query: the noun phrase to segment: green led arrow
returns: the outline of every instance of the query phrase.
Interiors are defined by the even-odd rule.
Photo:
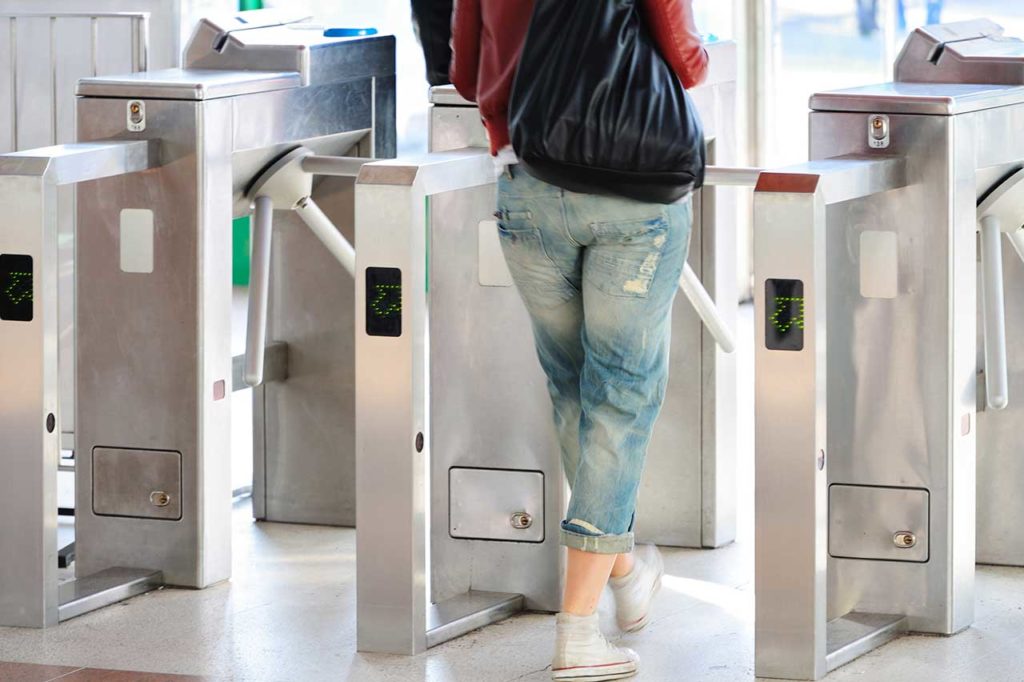
[[[401,300],[401,285],[397,284],[377,284],[375,287],[375,296],[370,305],[372,312],[379,318],[390,318],[401,314],[402,309]]]
[[[781,334],[785,333],[795,326],[802,331],[805,325],[805,304],[804,297],[775,297],[775,310],[769,319],[773,327]],[[783,322],[782,315],[785,313],[790,312],[794,303],[798,304],[798,311],[796,315],[792,315]]]
[[[7,285],[3,291],[8,300],[16,306],[25,302],[31,302],[33,298],[32,283],[32,272],[10,272]]]

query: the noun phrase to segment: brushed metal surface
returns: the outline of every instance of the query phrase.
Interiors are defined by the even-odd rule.
[[[163,166],[156,170],[78,185],[77,293],[78,365],[77,388],[78,459],[76,494],[77,569],[88,574],[114,566],[142,566],[161,570],[170,584],[200,587],[225,579],[230,573],[230,514],[229,445],[229,401],[216,399],[215,383],[231,379],[230,330],[230,231],[219,228],[230,221],[232,112],[230,100],[195,103],[155,99],[146,103],[151,125],[132,139],[159,139]],[[180,451],[182,459],[181,522],[172,524],[157,520],[97,516],[93,511],[92,452],[97,447]],[[147,208],[155,212],[154,270],[152,274],[123,273],[119,267],[118,218],[123,208]],[[83,98],[79,104],[79,135],[84,140],[124,136],[124,99]]]
[[[1006,327],[1008,346],[1009,405],[1002,411],[983,410],[977,414],[977,562],[985,564],[1024,566],[1024,501],[1020,494],[1020,482],[1024,480],[1020,428],[1024,414],[1024,357],[1018,340],[1024,332],[1024,263],[1013,249],[1004,244],[1003,263]],[[983,180],[979,173],[979,194],[983,193],[997,181],[1016,170],[1020,164],[1013,164],[1007,167],[994,167]],[[984,367],[982,348],[982,331],[979,324],[977,367]],[[979,402],[983,402],[983,384],[979,380]]]
[[[347,38],[328,38],[322,32],[290,28],[287,24],[299,21],[308,14],[301,11],[267,10],[248,16],[255,19],[255,24],[240,23],[236,14],[202,18],[185,49],[183,64],[187,69],[201,69],[298,72],[303,86],[337,82],[340,78],[372,78],[395,74],[395,37],[390,35]]]
[[[825,111],[932,115],[949,116],[1024,103],[1024,88],[1019,85],[895,82],[853,88],[812,95],[810,104],[813,111]]]
[[[907,620],[905,616],[899,615],[860,613],[854,612],[830,622],[828,626],[826,667],[830,671],[834,670],[907,632]]]
[[[472,591],[430,606],[428,616],[427,646],[432,647],[488,625],[498,622],[523,611],[526,605],[522,595],[479,591]]]
[[[840,158],[813,162],[761,175],[755,195],[755,475],[755,671],[758,676],[794,679],[819,679],[827,673],[827,619],[833,585],[827,550],[828,531],[827,486],[845,459],[832,435],[832,424],[846,419],[845,412],[833,410],[833,384],[849,376],[833,372],[833,356],[836,344],[834,318],[845,314],[834,305],[835,290],[842,287],[831,271],[832,235],[845,224],[834,212],[837,207],[875,204],[878,194],[898,190],[907,184],[906,165],[884,155],[857,157],[839,150]],[[767,328],[766,283],[773,278],[794,279],[803,282],[804,341],[800,351],[770,350],[765,343]],[[860,298],[855,279],[848,287]]]
[[[159,571],[115,567],[62,583],[59,589],[60,596],[59,621],[65,621],[92,611],[159,588],[164,584],[163,577]]]
[[[829,489],[829,554],[834,558],[927,562],[929,558],[929,493],[922,489],[867,486],[832,485]],[[913,533],[917,540],[913,547],[898,547],[894,542],[894,535],[903,532]]]
[[[757,191],[754,200],[755,344],[755,671],[758,676],[797,679],[818,679],[826,673],[827,525],[827,465],[818,466],[819,457],[826,451],[828,418],[828,376],[827,275],[825,266],[826,208],[820,194],[794,194]],[[766,319],[765,282],[771,278],[798,279],[805,285],[805,338],[802,352],[771,351],[765,347]]]
[[[894,66],[896,80],[906,82],[974,83],[1024,83],[1024,41],[1004,36],[1002,27],[987,19],[972,20],[917,28],[908,38]]]
[[[448,528],[450,537],[471,540],[490,540],[539,543],[545,540],[545,477],[543,472],[484,468],[452,467],[449,471],[449,489]],[[514,514],[527,513],[532,521],[528,527],[518,529],[512,522]]]
[[[0,48],[0,92],[10,92],[11,109],[21,112],[16,121],[8,107],[0,105],[0,151],[35,148],[52,144],[75,142],[76,82],[83,77],[169,68],[179,65],[182,49],[197,19],[204,13],[234,9],[234,0],[9,0],[0,0],[0,36],[12,36],[8,49]],[[66,450],[74,448],[74,235],[75,189],[67,188],[59,191],[60,217],[60,303],[61,425]],[[9,21],[18,15],[17,29]],[[11,78],[15,65],[21,73]]]
[[[924,488],[931,492],[930,560],[927,564],[829,559],[829,618],[853,611],[906,614],[912,631],[952,634],[973,621],[974,503],[974,433],[963,434],[960,422],[975,410],[975,157],[980,142],[977,115],[925,116],[891,115],[891,147],[884,153],[906,155],[907,187],[861,201],[838,204],[828,209],[829,337],[828,436],[829,484]],[[895,299],[866,299],[860,295],[859,239],[866,229],[898,232],[899,290]],[[811,158],[868,153],[864,129],[867,113],[813,113],[811,117]]]
[[[147,143],[117,142],[112,143],[59,146],[0,157],[0,211],[7,218],[7,228],[0,235],[0,254],[15,254],[32,257],[32,321],[0,321],[0,355],[4,360],[4,370],[0,375],[0,451],[6,474],[0,483],[0,532],[8,559],[0,563],[0,623],[13,626],[44,627],[58,623],[57,564],[57,475],[60,451],[60,416],[58,334],[60,184],[149,168],[151,161]]]
[[[302,83],[298,73],[289,71],[266,72],[241,70],[183,69],[176,68],[149,72],[80,79],[75,93],[80,97],[112,97],[144,99],[154,98],[161,99],[206,100],[301,87]]]
[[[92,455],[93,475],[93,489],[92,494],[93,510],[97,515],[176,520],[181,520],[181,454],[177,452],[95,448]],[[166,495],[166,503],[161,506],[153,503],[154,493]]]
[[[478,251],[476,240],[480,221],[493,215],[496,202],[492,173],[483,187],[434,195],[429,202],[429,257],[430,419],[428,435],[431,457],[431,597],[436,603],[473,589],[524,594],[530,610],[558,611],[560,595],[558,531],[566,501],[560,459],[545,378],[536,359],[530,321],[515,287],[481,287],[477,271]],[[458,477],[448,478],[451,467],[481,467],[539,471],[545,475],[540,513],[529,509],[537,521],[532,529],[543,542],[534,544],[465,541],[449,535],[449,499],[456,500]]]
[[[431,264],[448,251],[439,248],[438,238],[474,235],[482,215],[475,208],[486,206],[493,212],[494,172],[487,150],[463,150],[364,166],[356,185],[356,223],[357,257],[356,301],[366,301],[366,267],[393,267],[402,271],[402,335],[398,337],[368,336],[365,305],[356,305],[356,489],[376,493],[357,495],[357,638],[359,651],[416,654],[427,648],[428,603],[444,600],[438,589],[432,590],[431,567],[458,568],[448,552],[461,546],[481,545],[483,574],[456,576],[471,583],[454,587],[452,596],[472,589],[491,590],[487,571],[502,572],[494,564],[509,564],[502,577],[505,583],[515,580],[542,582],[541,602],[557,601],[559,589],[558,553],[541,544],[444,541],[447,518],[443,512],[438,523],[437,492],[444,489],[432,469],[465,453],[446,447],[441,437],[449,435],[433,413],[452,398],[438,393],[436,366],[459,368],[465,358],[453,363],[439,363],[434,349],[459,336],[439,336],[432,319],[441,299]],[[454,220],[451,213],[438,210],[432,196],[469,193],[463,220]],[[477,285],[475,271],[452,268],[453,276],[470,279],[469,296],[484,288]],[[514,576],[512,566],[524,566],[537,577]],[[459,420],[454,436],[462,438],[471,421]],[[505,549],[506,555],[495,561],[497,545]],[[469,257],[474,258],[477,250],[470,239]],[[509,292],[506,288],[490,288],[487,292]],[[502,396],[481,395],[496,402]],[[447,500],[446,490],[441,495],[442,507]],[[549,560],[556,569],[542,567]],[[440,480],[446,482],[447,466]],[[468,292],[452,290],[461,297]],[[551,506],[561,508],[561,499]]]
[[[0,537],[4,537],[5,559],[0,564],[0,623],[7,626],[42,627],[57,624],[57,465],[60,454],[59,431],[48,433],[44,425],[48,414],[59,415],[57,287],[57,199],[42,177],[0,176],[0,214],[5,215],[9,229],[0,230],[0,254],[23,254],[33,258],[33,320],[29,322],[0,321],[0,354],[4,359],[4,371],[0,373],[0,456],[6,474],[0,478]]]

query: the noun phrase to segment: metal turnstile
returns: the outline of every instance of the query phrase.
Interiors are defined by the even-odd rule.
[[[288,346],[288,381],[267,383],[255,401],[255,475],[253,498],[257,519],[351,526],[356,522],[355,433],[355,377],[349,289],[352,280],[321,249],[310,264],[310,247],[292,255],[292,244],[315,244],[315,237],[297,224],[276,231],[273,262],[274,285],[268,315],[270,340]],[[719,349],[689,302],[680,300],[674,313],[672,366],[667,401],[650,448],[648,471],[642,487],[637,533],[640,540],[687,547],[718,547],[735,539],[735,358]],[[736,190],[724,186],[716,192],[702,192],[696,200],[689,274],[693,282],[699,277],[718,302],[735,301]],[[690,92],[705,122],[711,162],[721,164],[734,163],[736,45],[728,41],[708,44],[713,66],[706,83]],[[431,90],[430,152],[487,146],[486,135],[475,106],[459,97],[451,85]],[[462,238],[472,239],[471,253],[503,271],[503,260],[493,228],[492,207],[479,218],[487,223]],[[473,330],[465,329],[465,352],[474,356],[485,352]],[[724,328],[735,328],[736,305],[719,306]],[[547,392],[541,382],[534,397],[522,401],[547,405]],[[549,418],[544,408],[530,412],[547,431]],[[504,273],[486,286],[512,287]],[[447,492],[440,491],[435,508],[443,510]],[[501,319],[503,325],[522,323],[522,319]],[[326,285],[339,296],[321,296]],[[431,279],[442,282],[446,273],[435,273]],[[513,294],[505,305],[520,305]],[[454,383],[445,385],[445,392],[458,390]],[[337,197],[350,203],[351,195]]]
[[[299,143],[318,155],[393,155],[395,147],[394,39],[389,36],[333,40],[307,28],[291,28],[305,16],[265,11],[202,20],[183,57],[187,68],[81,80],[78,91],[78,144],[0,156],[0,200],[12,217],[0,243],[0,340],[5,366],[1,373],[0,458],[7,472],[0,484],[0,535],[6,560],[0,568],[0,625],[47,626],[160,583],[201,588],[230,576],[229,394],[234,383],[230,350],[231,290],[231,217],[251,212],[250,183]],[[58,259],[56,185],[77,185],[76,549],[76,580],[58,586],[55,487],[60,423],[56,326]],[[334,223],[351,224],[351,200],[333,198],[346,192],[324,181],[313,191]],[[273,367],[265,376],[284,377],[290,370]],[[290,256],[301,257],[301,244],[292,246]],[[323,249],[314,242],[309,263]]]
[[[977,424],[977,563],[1024,566],[1024,503],[1018,487],[1024,480],[1024,462],[1020,456],[1024,446],[1019,427],[1024,415],[1024,357],[1015,341],[1024,334],[1024,233],[1018,230],[1024,223],[1018,196],[1024,159],[1012,159],[979,169],[976,191],[979,204],[995,199],[1012,210],[1000,228],[1008,233],[1010,249],[1002,249],[1002,268],[1005,281],[1005,333],[1011,344],[1007,350],[1008,380],[1003,386],[1009,392],[1010,402],[1004,410],[988,409],[986,397],[994,386],[984,371],[983,325],[979,325],[978,349],[979,389]],[[993,90],[1005,89],[1008,95],[1024,84],[1024,40],[1004,36],[1002,28],[986,20],[957,25],[927,27],[916,32],[897,65],[896,81],[910,83],[958,83],[967,88],[989,84]],[[985,125],[978,134],[986,136],[982,144],[1014,145],[1023,118],[1016,118],[1003,130]],[[985,308],[979,296],[979,312]],[[979,293],[984,289],[979,279]]]
[[[0,105],[0,153],[75,142],[76,84],[80,78],[180,67],[182,51],[196,22],[206,13],[232,12],[238,3],[232,0],[0,0],[0,93],[11,93]],[[70,456],[74,449],[74,188],[59,189],[60,340],[62,435],[62,454]],[[62,504],[67,504],[72,486],[60,486]]]
[[[977,412],[979,348],[984,347],[986,420],[1007,401],[1007,357],[1003,332],[1000,232],[1018,233],[1024,214],[1014,179],[1024,160],[1024,140],[1010,133],[1024,126],[1024,86],[941,82],[945,62],[965,57],[966,71],[997,73],[1008,60],[990,56],[1020,53],[1020,42],[994,40],[988,21],[920,29],[911,35],[896,66],[897,82],[815,95],[811,101],[811,163],[761,174],[755,193],[756,415],[756,675],[764,677],[814,679],[906,631],[951,635],[971,625],[974,615],[976,445],[983,443]],[[983,308],[983,344],[977,342],[977,321]]]
[[[505,264],[494,218],[496,173],[476,109],[449,87],[432,90],[431,155],[363,166],[356,188],[356,424],[357,490],[375,492],[357,496],[358,647],[362,651],[413,654],[521,610],[558,611],[561,594],[559,526],[567,499],[543,372],[537,364],[529,320]],[[702,193],[703,221],[683,287],[685,309],[676,312],[677,326],[691,370],[706,360],[727,364],[737,299],[717,289],[718,311],[694,274],[698,267],[719,286],[735,287],[734,264],[727,252],[732,223],[715,223],[710,191]],[[716,402],[731,390],[732,374],[725,370],[717,378],[694,376],[669,388],[696,412],[691,421],[669,427],[686,435],[690,458],[674,463],[655,490],[668,500],[671,486],[693,466],[700,472],[702,456],[725,462],[708,480],[728,491],[734,453],[712,437],[701,438],[702,404],[707,401],[711,423],[733,423],[733,404],[721,410]],[[703,536],[731,540],[733,518],[725,513],[721,524],[714,523],[716,504],[700,512],[701,476],[693,478],[696,500],[685,499],[667,509],[676,526],[672,543],[701,546]],[[708,184],[751,184],[751,173],[709,168]],[[735,504],[732,491],[721,504]],[[725,349],[710,348],[718,340]]]

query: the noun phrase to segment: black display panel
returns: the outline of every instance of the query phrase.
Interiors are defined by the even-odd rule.
[[[402,274],[400,269],[372,267],[366,270],[366,333],[371,336],[398,337],[402,335]]]
[[[805,315],[804,284],[801,280],[777,279],[768,279],[766,283],[765,311],[766,319],[766,346],[769,350],[788,351],[802,351],[804,347]]]
[[[0,254],[0,320],[28,322],[33,320],[33,260],[31,256],[10,254]]]

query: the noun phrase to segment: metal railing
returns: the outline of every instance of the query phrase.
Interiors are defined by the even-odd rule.
[[[19,30],[26,23],[36,21],[49,21],[48,63],[51,104],[51,144],[59,144],[58,100],[60,96],[58,81],[59,49],[57,29],[58,23],[64,20],[89,19],[89,48],[91,76],[100,75],[100,22],[128,22],[130,27],[130,46],[131,70],[135,72],[148,70],[149,52],[149,12],[85,12],[39,13],[27,12],[14,14],[0,14],[0,29],[6,24],[6,31],[0,31],[0,35],[6,33],[9,62],[9,96],[11,149],[1,151],[17,151],[19,135]],[[71,92],[66,94],[73,97],[75,93]],[[30,93],[37,96],[42,93]]]

